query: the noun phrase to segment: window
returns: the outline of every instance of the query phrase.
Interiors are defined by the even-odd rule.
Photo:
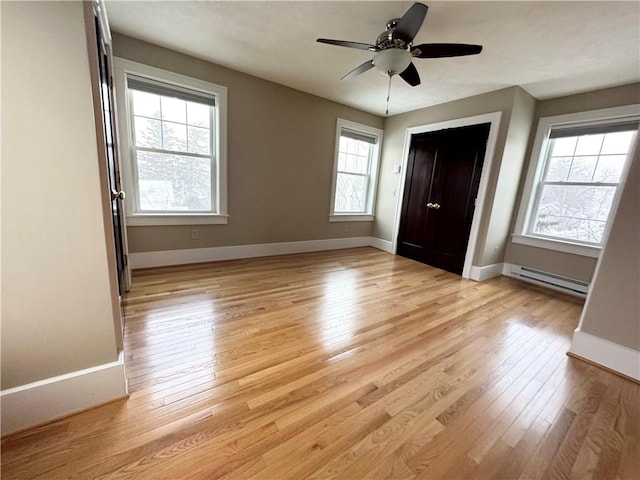
[[[128,225],[154,225],[208,223],[226,223],[226,155],[224,131],[226,88],[132,62],[116,59],[116,67],[121,95],[124,100],[120,105],[121,124],[127,127],[126,136],[122,135],[122,152],[125,188],[129,194],[125,200]]]
[[[373,221],[373,210],[382,137],[382,130],[364,125],[339,119],[337,123],[336,143],[330,221]]]
[[[515,242],[593,256],[597,256],[605,236],[620,186],[623,180],[635,142],[639,125],[637,116],[627,115],[614,118],[598,118],[602,113],[626,112],[626,108],[541,119],[533,157],[539,159],[530,172],[526,188],[526,211],[521,213],[518,220],[518,235],[514,236]]]

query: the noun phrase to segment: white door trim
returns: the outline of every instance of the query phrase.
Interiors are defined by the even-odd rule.
[[[402,164],[398,190],[392,240],[392,253],[397,253],[397,242],[408,159],[409,152],[412,136],[423,133],[486,123],[490,123],[490,129],[487,141],[484,160],[476,203],[462,275],[463,278],[469,278],[477,243],[481,216],[486,194],[489,176],[491,170],[502,112],[498,111],[485,114],[407,128],[405,136],[402,159]]]

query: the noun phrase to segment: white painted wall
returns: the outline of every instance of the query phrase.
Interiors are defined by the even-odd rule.
[[[82,2],[1,2],[2,75],[1,79],[2,231],[2,323],[1,334],[2,390],[116,361],[117,355],[109,284],[106,243],[102,215],[95,130]]]

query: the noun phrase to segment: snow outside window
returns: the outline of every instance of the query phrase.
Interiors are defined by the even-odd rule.
[[[340,217],[351,220],[372,220],[381,139],[383,133],[378,129],[338,119],[336,154],[334,167],[333,190],[331,216],[333,221],[340,221]]]
[[[215,133],[214,129],[215,109],[215,97],[207,97],[176,90],[130,77],[128,83],[130,103],[132,148],[134,160],[137,213],[180,212],[208,213],[216,211],[215,198]]]
[[[226,87],[120,58],[115,58],[115,81],[120,139],[120,151],[123,183],[126,191],[125,205],[126,221],[128,226],[169,225],[227,224],[226,139]]]
[[[520,220],[520,237],[513,240],[519,243],[528,243],[522,237],[575,244],[580,246],[598,248],[602,246],[612,215],[618,191],[629,163],[638,132],[638,118],[621,118],[602,121],[549,125],[541,145],[535,180],[531,184],[526,218]]]

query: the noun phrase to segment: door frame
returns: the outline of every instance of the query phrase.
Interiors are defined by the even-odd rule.
[[[479,234],[479,230],[483,207],[485,203],[486,192],[494,156],[502,111],[495,112],[434,123],[406,128],[398,190],[393,228],[392,247],[391,252],[396,255],[397,249],[397,239],[400,225],[400,221],[410,147],[414,135],[448,129],[489,123],[490,127],[487,142],[476,202],[462,274],[462,278],[470,278],[472,264],[476,249]]]
[[[124,188],[124,180],[122,175],[123,169],[120,154],[120,140],[118,108],[116,97],[115,84],[115,66],[113,52],[113,46],[111,33],[106,11],[104,0],[95,0],[92,2],[85,2],[93,4],[93,11],[105,36],[104,40],[105,46],[108,51],[108,65],[112,78],[112,99],[111,112],[113,120],[113,134],[116,141],[115,156],[114,160],[117,166],[117,175],[120,179],[120,188]],[[132,281],[132,276],[131,265],[129,261],[128,239],[124,201],[121,200],[121,230],[123,254],[125,258],[124,282],[123,289],[126,293],[131,289]],[[98,95],[98,99],[102,98]],[[109,183],[107,179],[107,187]]]
[[[94,22],[97,17],[101,27],[110,37],[110,32],[104,9],[103,0],[95,0],[90,2],[84,2],[84,16],[91,86],[91,91],[95,123],[99,176],[104,229],[106,246],[110,293],[113,313],[114,335],[117,351],[121,352],[124,348],[123,335],[123,319],[121,311],[121,301],[118,286],[118,277],[112,217],[112,203],[107,168],[106,141],[102,127],[103,119],[102,114],[98,52],[96,47],[97,33]],[[130,266],[127,260],[126,270],[126,290],[130,284]],[[123,241],[124,254],[128,256],[128,247],[124,236]],[[126,235],[126,226],[123,222],[122,227]],[[114,132],[117,138],[117,128]],[[111,42],[109,37],[109,47]]]

